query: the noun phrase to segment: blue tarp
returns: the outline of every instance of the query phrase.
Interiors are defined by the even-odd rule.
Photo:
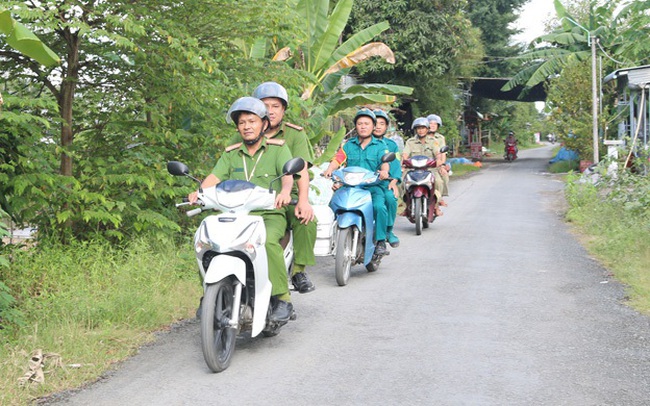
[[[450,164],[453,168],[453,165],[458,164],[469,164],[469,165],[473,164],[473,162],[466,158],[462,157],[460,158],[451,158],[447,159],[446,163]]]
[[[555,157],[550,160],[549,161],[549,165],[550,164],[561,161],[576,161],[580,160],[578,154],[574,151],[564,148],[566,147],[561,147],[561,148],[558,152]]]

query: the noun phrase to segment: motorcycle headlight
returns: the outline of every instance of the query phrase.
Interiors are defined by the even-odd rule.
[[[262,232],[263,228],[258,226],[261,223],[257,222],[249,225],[238,237],[233,244],[233,248],[242,250],[249,254],[252,260],[256,257],[256,253],[259,248],[265,244],[265,239]]]
[[[349,185],[354,186],[359,185],[363,180],[366,174],[362,172],[346,172],[344,175],[344,182]]]
[[[195,239],[194,244],[196,253],[200,253],[200,252],[212,249],[213,245],[209,237],[206,226],[203,222],[199,227],[195,235]],[[218,246],[217,249],[218,252]]]

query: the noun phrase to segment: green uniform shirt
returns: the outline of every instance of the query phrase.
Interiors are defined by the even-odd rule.
[[[402,172],[401,167],[401,159],[398,145],[395,141],[384,136],[381,140],[387,145],[389,151],[395,153],[396,159],[389,163],[389,176],[394,179],[401,183]]]
[[[259,186],[268,188],[271,181],[277,177],[282,175],[282,169],[285,163],[292,158],[291,154],[287,146],[281,140],[268,140],[264,138],[257,152],[251,157],[244,143],[234,144],[227,148],[218,161],[212,172],[219,180],[228,180],[229,179],[249,181]],[[281,181],[279,178],[273,185],[275,190],[279,193],[281,189]]]
[[[285,141],[285,144],[290,150],[292,157],[299,157],[312,164],[314,160],[314,153],[308,138],[303,128],[289,123],[282,122],[278,131],[271,139],[281,139]],[[239,134],[237,134],[230,139],[230,144],[234,144],[241,141]]]
[[[437,154],[442,146],[432,137],[426,136],[425,139],[425,143],[420,142],[417,136],[411,138],[406,141],[405,146],[403,151],[403,155],[409,158],[417,155],[421,155],[426,156],[430,158],[436,158],[435,154]]]
[[[347,162],[347,166],[358,166],[373,171],[378,170],[382,164],[381,159],[383,155],[389,152],[388,147],[384,141],[372,136],[371,142],[367,144],[365,148],[361,147],[358,137],[354,137],[347,141],[343,146],[343,150],[345,154],[345,162]],[[341,165],[343,162],[339,162]]]

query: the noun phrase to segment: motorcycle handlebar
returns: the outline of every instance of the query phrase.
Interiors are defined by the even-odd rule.
[[[202,208],[197,208],[186,212],[186,214],[188,217],[192,217],[201,213],[202,212]]]

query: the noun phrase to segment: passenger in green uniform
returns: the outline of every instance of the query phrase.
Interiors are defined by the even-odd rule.
[[[324,172],[324,176],[331,177],[332,172],[344,163],[348,166],[358,166],[373,171],[379,170],[379,178],[384,180],[389,178],[389,164],[381,161],[382,156],[389,152],[386,143],[372,136],[375,126],[376,118],[371,109],[363,108],[356,113],[354,120],[357,136],[348,140]],[[376,243],[375,254],[380,255],[385,255],[387,251],[385,245],[388,215],[385,198],[387,187],[386,181],[381,184],[364,187],[372,194],[373,212],[375,224],[375,239]]]
[[[399,192],[397,184],[401,182],[402,173],[399,155],[400,155],[399,148],[395,141],[385,137],[390,120],[386,112],[379,109],[373,111],[376,117],[376,124],[373,136],[385,142],[389,151],[396,153],[396,159],[389,164],[389,174],[391,179],[385,192],[385,197],[387,205],[387,240],[393,249],[398,247],[400,242],[398,237],[394,234],[393,229],[397,212]]]
[[[234,122],[240,135],[240,141],[226,148],[213,170],[200,185],[204,188],[214,186],[222,181],[230,179],[245,180],[268,189],[271,180],[281,175],[283,165],[293,157],[283,140],[266,139],[263,132],[271,126],[264,102],[252,97],[243,97],[234,102],[228,113],[228,120]],[[263,217],[267,236],[265,246],[267,254],[269,278],[272,284],[273,308],[271,320],[281,322],[288,321],[294,311],[288,287],[287,271],[280,241],[286,230],[285,206],[291,201],[291,190],[294,182],[292,176],[283,176],[280,184],[275,182],[276,196],[276,209],[256,212]],[[197,192],[193,192],[188,197],[191,204],[197,201]]]
[[[413,156],[421,155],[431,158],[436,158],[440,151],[440,147],[433,138],[427,136],[429,129],[429,121],[423,117],[419,117],[414,120],[412,124],[412,128],[415,132],[415,136],[407,140],[402,155],[402,159],[405,160]],[[441,199],[444,185],[442,178],[436,168],[433,168],[434,180],[434,193],[436,202],[433,208],[435,215],[441,217],[442,213],[438,203]],[[404,194],[404,200],[407,206],[406,216],[410,217],[408,211],[409,203],[407,194]],[[430,202],[435,199],[430,198]]]
[[[437,132],[442,125],[442,119],[437,114],[432,114],[426,117],[429,121],[429,131],[428,136],[433,138],[436,142],[439,149],[446,145],[446,139],[441,133]],[[438,172],[443,181],[442,196],[448,196],[449,172],[449,168],[446,163],[446,153],[440,153],[436,156],[436,160],[438,163]],[[440,206],[447,206],[446,202],[441,198],[439,202]]]
[[[306,165],[296,182],[297,186],[292,193],[297,202],[295,206],[290,205],[285,208],[288,225],[293,230],[295,259],[291,279],[296,290],[300,293],[312,292],[315,288],[305,271],[306,266],[315,264],[314,246],[316,241],[317,227],[313,209],[308,201],[309,183],[308,165]],[[268,139],[284,140],[293,157],[301,157],[309,166],[314,160],[313,149],[303,128],[284,121],[285,112],[288,105],[288,94],[284,87],[275,82],[266,82],[259,85],[253,92],[253,96],[263,101],[269,113],[270,127],[265,134]]]

